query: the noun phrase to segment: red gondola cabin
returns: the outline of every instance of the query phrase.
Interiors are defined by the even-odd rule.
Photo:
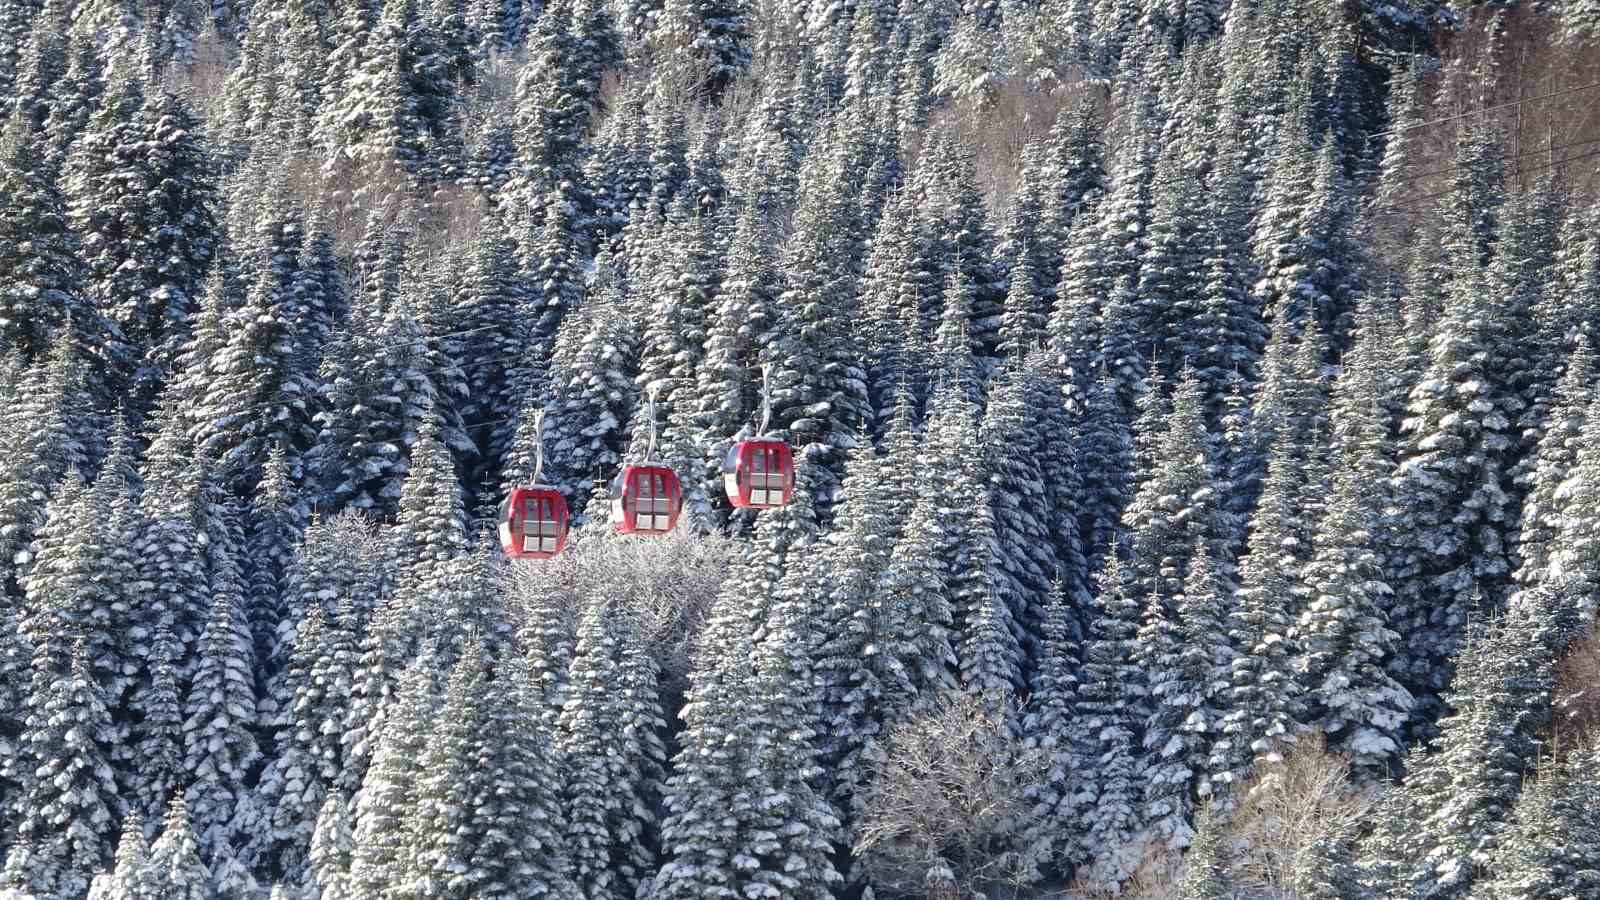
[[[723,471],[726,492],[733,506],[737,508],[770,509],[788,504],[792,497],[795,482],[792,452],[786,441],[772,439],[751,439],[737,442],[729,451],[725,459]]]
[[[512,558],[529,559],[548,559],[560,553],[567,541],[569,525],[568,505],[562,494],[553,488],[544,486],[514,488],[502,503],[500,511],[499,534],[504,552]]]
[[[613,526],[618,533],[656,535],[669,533],[675,526],[683,505],[683,494],[679,479],[671,468],[658,464],[626,465],[614,483],[612,505]]]

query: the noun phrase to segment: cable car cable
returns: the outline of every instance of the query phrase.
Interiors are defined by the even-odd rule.
[[[1408,125],[1400,128],[1370,133],[1364,137],[1369,142],[1378,137],[1382,137],[1457,120],[1468,117],[1520,105],[1526,103],[1539,102],[1568,94],[1600,87],[1600,82],[1594,82],[1589,84],[1581,85],[1530,98],[1524,98],[1455,115]]]

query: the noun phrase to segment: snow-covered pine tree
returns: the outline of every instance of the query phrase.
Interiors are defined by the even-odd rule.
[[[614,272],[601,268],[579,315],[568,317],[567,326],[584,325],[578,350],[569,363],[555,365],[552,374],[554,398],[548,405],[545,427],[547,482],[559,486],[567,496],[575,517],[584,516],[588,501],[598,487],[608,485],[626,450],[625,431],[637,402],[634,378],[637,370],[638,337],[633,318],[628,312]],[[534,417],[525,406],[517,421],[517,434],[508,457],[506,476],[524,478],[532,476],[531,432]]]
[[[391,707],[376,738],[372,761],[354,802],[354,840],[348,889],[353,898],[384,898],[392,886],[408,883],[417,846],[416,831],[419,824],[419,789],[426,772],[423,763],[424,750],[429,747],[439,699],[432,659],[424,653],[405,669]]]
[[[138,815],[130,814],[124,819],[112,869],[97,876],[89,889],[88,900],[148,900],[157,896],[155,879],[150,864],[150,847]]]
[[[983,472],[993,513],[995,582],[1003,602],[1007,603],[1020,646],[1036,655],[1040,624],[1051,579],[1061,567],[1052,533],[1054,497],[1042,467],[1047,453],[1053,448],[1046,442],[1061,435],[1048,435],[1039,426],[1048,412],[1031,408],[1030,400],[1045,392],[1029,390],[1028,375],[1018,367],[993,384],[979,433],[983,459]],[[1052,475],[1059,474],[1059,467],[1053,467]]]
[[[1183,872],[1177,895],[1180,900],[1227,900],[1231,895],[1229,874],[1225,861],[1225,847],[1220,825],[1215,817],[1203,813],[1196,825],[1192,843],[1183,857]]]
[[[297,545],[301,543],[308,524],[308,511],[289,476],[286,457],[277,447],[269,450],[263,476],[253,495],[249,512],[249,527],[243,562],[245,578],[243,616],[252,638],[257,669],[254,675],[259,688],[266,689],[279,675],[278,634],[290,612],[286,602],[289,575],[294,564]],[[259,711],[264,721],[270,719],[275,709],[270,690],[260,690],[262,705]]]
[[[144,672],[128,700],[127,709],[137,717],[137,725],[131,729],[127,745],[130,754],[113,751],[116,756],[127,756],[124,797],[131,814],[138,816],[141,822],[153,823],[159,820],[169,799],[182,788],[185,781],[182,702],[178,681],[182,661],[181,648],[169,627],[157,623],[151,631],[151,648]]]
[[[185,800],[181,795],[175,794],[162,821],[160,835],[151,845],[150,860],[151,881],[156,896],[178,900],[205,900],[215,895],[212,872],[202,859],[201,846],[192,827]]]
[[[318,111],[313,136],[331,160],[371,178],[385,173],[427,177],[443,169],[448,174],[458,148],[455,85],[449,78],[434,34],[425,24],[416,0],[387,4],[356,4],[346,8],[340,27],[359,50],[347,43],[333,56],[349,67],[336,79],[334,70],[324,82],[324,104]]]
[[[756,838],[741,849],[755,859],[753,868],[735,860],[747,880],[739,892],[744,896],[778,896],[825,900],[836,895],[842,879],[834,864],[835,848],[842,838],[840,816],[820,786],[824,776],[817,753],[816,694],[804,648],[811,643],[807,603],[788,600],[777,603],[769,620],[767,633],[756,649],[748,696],[751,701],[746,715],[751,742],[751,762],[762,774],[751,799],[753,815],[747,826]]]
[[[918,192],[920,203],[921,263],[931,284],[945,286],[956,284],[956,272],[971,293],[965,325],[970,346],[980,373],[986,376],[996,369],[1000,325],[1007,288],[1005,274],[995,262],[995,238],[988,224],[985,208],[978,189],[974,156],[951,134],[936,134],[934,142],[925,150],[910,188]]]
[[[782,282],[777,320],[771,337],[760,352],[760,363],[772,366],[772,429],[819,467],[812,501],[824,520],[836,501],[845,455],[871,413],[860,355],[851,324],[861,243],[847,163],[818,153],[809,161],[805,172],[828,185],[805,193],[795,211],[793,231],[782,255]]]
[[[655,900],[738,895],[745,876],[740,864],[747,860],[741,825],[756,813],[745,780],[751,769],[755,740],[738,702],[750,680],[748,665],[753,649],[745,598],[730,583],[715,601],[697,652],[681,717],[685,725],[663,797],[664,814],[660,832],[664,863],[641,896]]]
[[[1085,408],[1075,417],[1071,440],[1082,476],[1081,492],[1074,502],[1081,544],[1092,553],[1102,553],[1115,546],[1124,509],[1131,495],[1131,476],[1134,466],[1132,425],[1118,403],[1111,380],[1103,375],[1093,383]],[[1104,560],[1092,555],[1088,563],[1091,571]]]
[[[70,322],[86,335],[97,330],[93,310],[83,296],[84,268],[78,254],[77,239],[67,223],[65,199],[44,157],[43,137],[24,128],[21,118],[13,118],[0,133],[0,239],[0,273],[6,285],[0,292],[0,345],[28,360],[42,357]]]
[[[880,615],[883,652],[891,656],[882,687],[882,708],[885,731],[929,708],[936,698],[954,687],[957,661],[953,647],[954,618],[950,590],[950,573],[939,550],[945,541],[940,519],[941,501],[932,493],[922,493],[914,503],[900,538],[894,545],[878,587],[874,605]]]
[[[1594,783],[1588,776],[1600,759],[1592,738],[1560,756],[1551,756],[1541,761],[1536,778],[1523,791],[1514,808],[1512,826],[1500,837],[1487,873],[1475,885],[1469,896],[1475,900],[1548,900],[1600,890],[1600,861],[1595,850],[1600,843],[1600,808]]]
[[[1183,582],[1192,559],[1205,552],[1216,562],[1225,592],[1232,579],[1225,554],[1229,544],[1225,525],[1226,517],[1216,490],[1211,439],[1202,422],[1198,384],[1192,373],[1186,373],[1178,384],[1161,433],[1142,439],[1148,443],[1140,463],[1151,467],[1123,515],[1123,529],[1127,532],[1129,547],[1123,575],[1128,590],[1139,603],[1165,608],[1168,619],[1175,619],[1176,609],[1171,605],[1184,593]]]
[[[1042,782],[1028,786],[1031,807],[1023,838],[1032,862],[1042,873],[1068,873],[1083,861],[1082,807],[1083,773],[1079,771],[1072,735],[1076,724],[1077,678],[1082,650],[1075,608],[1069,603],[1061,580],[1054,582],[1044,610],[1041,650],[1020,724],[1026,752],[1041,754],[1047,762]]]
[[[0,445],[4,450],[0,481],[0,562],[7,574],[8,594],[19,597],[20,580],[31,563],[30,543],[45,520],[46,504],[60,480],[75,468],[81,473],[87,463],[84,437],[76,408],[82,403],[85,373],[81,352],[74,340],[58,340],[47,358],[26,369],[17,380],[14,401],[1,421],[6,426],[0,432]]]
[[[32,649],[31,643],[21,630],[16,611],[8,604],[0,610],[0,761],[0,812],[6,821],[15,821],[18,814],[14,807],[28,778],[24,761],[25,757],[21,739],[25,729]]]
[[[68,220],[81,239],[83,259],[88,268],[87,293],[99,310],[117,327],[125,344],[113,357],[111,394],[131,397],[127,407],[137,428],[188,333],[189,319],[197,303],[202,280],[218,247],[216,192],[196,113],[184,99],[139,78],[124,78],[90,118],[66,164],[62,184],[68,199]]]
[[[1457,268],[1447,293],[1445,313],[1430,343],[1430,361],[1424,378],[1411,392],[1404,447],[1394,481],[1393,501],[1407,512],[1395,525],[1396,551],[1389,564],[1396,597],[1389,621],[1401,637],[1389,670],[1417,698],[1412,726],[1429,734],[1428,722],[1442,710],[1437,695],[1451,680],[1451,659],[1469,616],[1497,608],[1510,574],[1508,538],[1515,514],[1503,480],[1516,440],[1512,430],[1521,404],[1504,390],[1504,373],[1495,370],[1495,356],[1504,337],[1502,299],[1486,279],[1475,258],[1481,246],[1474,222],[1463,222],[1453,250]]]
[[[1404,749],[1402,729],[1414,700],[1384,667],[1399,637],[1389,625],[1392,591],[1384,570],[1380,533],[1384,521],[1385,474],[1392,469],[1392,439],[1377,394],[1381,370],[1365,365],[1368,351],[1380,351],[1375,336],[1359,330],[1345,371],[1335,387],[1335,430],[1339,433],[1329,498],[1296,591],[1304,595],[1304,606],[1291,637],[1301,656],[1296,665],[1305,693],[1304,721],[1323,734],[1330,748],[1350,755],[1355,780],[1386,780]]]
[[[1145,669],[1149,683],[1150,713],[1142,741],[1148,755],[1142,760],[1143,816],[1152,838],[1174,848],[1187,847],[1195,834],[1191,824],[1197,800],[1203,803],[1215,792],[1208,763],[1234,697],[1228,693],[1228,679],[1237,655],[1226,629],[1227,606],[1232,584],[1224,578],[1210,548],[1201,543],[1190,557],[1184,582],[1175,603],[1176,617],[1171,619],[1161,608],[1171,602],[1159,595],[1149,597],[1145,623],[1139,632],[1135,657]]]
[[[22,739],[23,751],[34,767],[16,809],[20,814],[0,881],[7,886],[41,896],[82,897],[95,873],[107,867],[113,848],[113,839],[123,806],[109,761],[110,742],[113,737],[111,716],[91,672],[81,641],[74,649],[65,672],[51,659],[36,656],[28,721]]]
[[[1547,576],[1551,550],[1562,519],[1567,514],[1562,486],[1572,471],[1582,451],[1595,375],[1596,359],[1587,337],[1580,334],[1568,357],[1537,447],[1523,470],[1522,488],[1525,494],[1517,535],[1516,550],[1518,561],[1515,577],[1518,590],[1526,590],[1543,582]]]
[[[342,900],[350,896],[349,883],[354,843],[351,805],[343,791],[336,789],[329,793],[318,814],[311,841],[309,877],[306,886],[307,893],[322,900]]]
[[[1050,576],[1062,581],[1069,605],[1074,609],[1075,639],[1082,640],[1086,618],[1084,611],[1089,595],[1089,571],[1084,540],[1078,523],[1084,497],[1083,464],[1076,445],[1074,417],[1064,403],[1063,382],[1054,374],[1048,350],[1037,346],[1025,360],[1021,373],[1023,395],[1034,423],[1032,427],[1046,504],[1045,527],[1053,546],[1056,569]]]
[[[640,886],[648,881],[655,859],[652,843],[657,826],[655,811],[665,776],[665,750],[660,736],[665,724],[658,696],[656,660],[638,636],[638,627],[617,603],[596,599],[585,609],[574,656],[567,701],[561,710],[558,748],[565,767],[564,793],[572,877],[583,900],[607,900],[636,897]]]
[[[1136,770],[1139,740],[1150,710],[1148,673],[1133,661],[1141,618],[1141,603],[1129,593],[1116,552],[1108,549],[1084,649],[1069,734],[1076,772],[1071,802],[1081,813],[1081,838],[1072,853],[1093,864],[1082,874],[1088,884],[1115,891],[1131,875],[1139,861],[1133,843],[1143,824]]]
[[[491,423],[474,434],[486,471],[494,471],[510,446],[516,416],[532,383],[534,355],[530,351],[532,318],[527,314],[530,297],[519,275],[515,243],[505,231],[503,215],[491,208],[470,244],[470,264],[454,284],[450,329],[462,333],[462,359],[471,361],[467,396],[461,412],[469,423]]]
[[[335,334],[324,354],[322,378],[325,385],[321,411],[315,417],[320,428],[317,443],[309,461],[322,484],[314,506],[334,512],[348,505],[386,517],[395,513],[416,445],[427,420],[443,413],[454,424],[454,405],[445,398],[440,355],[433,353],[421,315],[427,310],[428,274],[407,254],[409,236],[397,226],[376,239],[381,256],[361,277],[344,333]],[[454,451],[467,453],[473,446],[459,430],[436,423]]]
[[[1285,749],[1294,744],[1304,715],[1302,683],[1296,678],[1295,663],[1298,654],[1293,627],[1306,600],[1296,584],[1311,552],[1293,526],[1299,513],[1297,499],[1301,494],[1296,460],[1286,455],[1271,457],[1261,498],[1250,526],[1249,549],[1239,564],[1240,584],[1226,617],[1229,642],[1239,653],[1233,659],[1226,701],[1228,710],[1207,768],[1219,795],[1240,783],[1255,764],[1281,762]]]
[[[816,641],[809,651],[818,686],[820,713],[817,748],[829,771],[828,794],[845,809],[849,807],[863,782],[883,726],[881,706],[885,680],[896,660],[886,656],[882,632],[884,610],[875,602],[899,528],[894,516],[893,491],[884,489],[900,459],[875,457],[869,442],[862,440],[853,452],[841,490],[842,497],[835,511],[835,527],[820,548],[814,571],[821,579],[815,586],[819,593],[809,633]]]
[[[412,833],[414,855],[408,875],[428,893],[443,898],[467,898],[521,893],[529,897],[574,900],[578,895],[570,877],[560,793],[561,776],[546,733],[541,730],[524,685],[515,682],[516,665],[505,668],[514,699],[507,703],[487,674],[488,655],[476,646],[466,648],[453,668],[436,725],[421,759],[422,775],[416,787],[416,819]]]
[[[222,344],[189,363],[203,367],[183,377],[194,380],[195,394],[187,399],[193,404],[186,412],[194,424],[189,433],[198,452],[215,461],[237,493],[245,493],[254,482],[274,447],[285,453],[292,470],[299,471],[301,457],[310,447],[316,434],[311,422],[315,377],[308,367],[320,350],[318,323],[326,330],[327,315],[320,302],[273,273],[272,268],[281,264],[293,269],[294,261],[264,260],[256,280],[245,290],[242,304],[225,312],[220,323]]]
[[[212,614],[201,637],[197,664],[189,683],[184,721],[185,769],[191,779],[185,797],[202,858],[214,868],[231,856],[262,818],[249,783],[261,757],[253,731],[257,723],[254,676],[255,659],[250,633],[238,608],[238,597],[219,592],[213,601]]]
[[[1547,604],[1525,602],[1509,609],[1499,621],[1467,637],[1458,659],[1455,679],[1447,699],[1455,712],[1441,721],[1436,753],[1413,752],[1405,785],[1375,811],[1376,829],[1365,845],[1371,887],[1380,894],[1440,898],[1465,898],[1482,873],[1480,863],[1510,828],[1514,804],[1544,742],[1541,732],[1550,719],[1555,659],[1550,649],[1552,633],[1571,626]]]
[[[285,693],[273,725],[277,732],[272,742],[273,754],[260,776],[255,795],[261,817],[250,837],[246,853],[262,870],[294,883],[304,878],[313,822],[335,773],[330,772],[329,738],[321,731],[326,724],[334,726],[333,741],[338,739],[334,702],[315,680],[328,615],[319,604],[311,607],[300,622],[279,690]]]
[[[749,6],[739,0],[660,0],[649,33],[650,47],[659,67],[673,65],[675,60],[693,59],[694,63],[689,72],[689,83],[696,91],[714,99],[751,65],[751,27]]]
[[[152,419],[152,431],[139,476],[145,485],[161,485],[160,491],[147,490],[141,504],[144,515],[142,532],[135,539],[141,566],[140,583],[149,585],[151,602],[142,610],[148,627],[165,626],[171,630],[178,652],[174,662],[181,677],[186,671],[209,613],[212,599],[207,576],[205,524],[213,518],[206,510],[210,499],[206,490],[204,464],[184,432],[185,400],[177,390],[165,390]]]

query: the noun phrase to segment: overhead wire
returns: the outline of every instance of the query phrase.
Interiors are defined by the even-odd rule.
[[[1598,81],[1448,116],[1411,124],[1400,128],[1368,133],[1363,137],[1366,141],[1526,104],[1540,102],[1600,87]],[[474,328],[423,336],[396,343],[379,345],[370,349],[380,351],[416,347],[429,347],[429,343],[493,330],[498,326],[480,326]],[[1495,161],[1506,162],[1600,143],[1599,138],[1495,157]],[[1412,206],[1449,195],[1453,189],[1441,191],[1380,204],[1381,208],[1398,209]],[[1518,174],[1531,174],[1600,156],[1600,149],[1586,153],[1552,161],[1538,167],[1523,170]],[[1448,174],[1464,167],[1465,162],[1396,179],[1393,184],[1407,184]],[[478,370],[522,358],[521,353],[500,358],[459,363],[454,367],[463,373]],[[253,404],[230,411],[230,415],[238,415],[258,410],[285,406],[292,401],[272,400]],[[518,421],[516,416],[460,424],[461,429],[472,429]],[[375,379],[366,381],[346,382],[344,386],[359,387],[376,387],[393,379]],[[1166,187],[1181,183],[1176,179],[1168,181],[1151,179],[1149,187]]]
[[[1533,97],[1523,98],[1446,117],[1420,122],[1389,130],[1370,133],[1364,137],[1369,142],[1378,137],[1383,137],[1434,125],[1441,124],[1529,103],[1538,102],[1585,90],[1600,88],[1600,81],[1572,87]]]

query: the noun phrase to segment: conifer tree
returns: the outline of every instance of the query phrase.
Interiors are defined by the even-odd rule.
[[[816,572],[825,573],[826,581],[816,584],[820,594],[812,627],[816,642],[810,651],[820,698],[818,749],[835,776],[831,786],[840,801],[853,797],[865,772],[864,759],[871,758],[882,727],[881,704],[888,664],[883,645],[883,612],[874,601],[895,541],[894,496],[879,487],[900,459],[877,458],[864,440],[853,454],[841,491],[842,498],[836,509],[835,529],[822,546]]]
[[[149,621],[170,629],[177,644],[177,667],[182,673],[207,618],[212,598],[206,572],[205,508],[209,499],[206,491],[204,467],[183,430],[185,412],[176,391],[166,391],[153,418],[153,431],[140,475],[146,485],[162,485],[160,492],[148,491],[142,504],[144,514],[143,533],[137,537],[141,567],[141,582],[151,585],[152,602],[146,612]]]
[[[185,767],[191,779],[185,798],[202,857],[215,866],[231,855],[247,829],[254,827],[259,814],[248,784],[261,755],[253,733],[256,719],[252,640],[237,607],[237,597],[218,592],[201,642],[198,663],[190,682],[184,726]]]
[[[951,597],[951,575],[940,552],[946,538],[940,518],[940,502],[930,493],[916,499],[899,540],[895,543],[879,586],[875,605],[881,617],[884,652],[891,655],[883,688],[883,711],[886,730],[928,708],[935,698],[954,688],[957,659],[953,647],[954,613]]]
[[[370,768],[354,803],[354,839],[348,888],[355,898],[384,898],[392,886],[407,883],[417,844],[420,783],[425,773],[422,754],[429,743],[438,700],[432,659],[423,654],[406,669],[377,739]]]
[[[588,499],[598,487],[608,484],[626,449],[624,438],[637,401],[634,381],[638,364],[638,338],[634,319],[628,312],[614,272],[601,269],[589,297],[579,312],[565,319],[563,330],[581,334],[578,350],[571,359],[552,366],[552,400],[546,405],[545,446],[548,482],[564,489],[575,517],[584,515]],[[507,477],[524,478],[532,476],[532,430],[536,417],[524,406],[507,462]]]
[[[1052,576],[1060,566],[1049,529],[1052,519],[1051,498],[1041,465],[1046,448],[1038,421],[1043,412],[1029,409],[1026,376],[1019,370],[992,387],[979,435],[983,457],[983,471],[993,512],[995,583],[1000,598],[1009,608],[1011,622],[1024,649],[1032,649]]]
[[[1580,335],[1566,362],[1566,367],[1556,388],[1550,415],[1530,464],[1524,467],[1524,500],[1517,535],[1518,566],[1515,575],[1518,589],[1525,590],[1539,584],[1546,578],[1552,544],[1566,509],[1561,499],[1562,485],[1572,471],[1581,452],[1588,415],[1596,362],[1587,337]]]
[[[68,198],[68,220],[82,241],[83,259],[88,269],[87,291],[97,308],[116,326],[127,345],[114,356],[116,386],[132,391],[132,409],[142,413],[168,372],[187,333],[203,278],[217,250],[216,193],[196,114],[185,101],[136,77],[123,80],[91,117],[66,165],[62,184]]]
[[[452,671],[437,725],[421,761],[424,774],[416,788],[415,858],[411,870],[427,891],[442,897],[502,896],[516,892],[533,897],[576,898],[570,875],[554,757],[527,701],[503,703],[487,679],[486,660],[478,648],[467,648]],[[524,686],[513,682],[519,694]]]
[[[1305,601],[1296,582],[1311,553],[1294,528],[1297,479],[1292,458],[1281,455],[1270,460],[1264,491],[1251,523],[1249,550],[1240,563],[1240,587],[1227,619],[1229,642],[1240,652],[1233,662],[1226,703],[1229,709],[1209,765],[1221,791],[1240,781],[1257,761],[1281,762],[1285,748],[1295,743],[1300,723],[1304,721],[1302,686],[1295,674],[1296,647],[1293,626]]]
[[[463,358],[474,362],[468,381],[469,391],[463,415],[470,422],[496,422],[478,439],[483,459],[491,462],[503,458],[512,429],[499,422],[515,416],[524,401],[522,390],[531,385],[529,320],[525,311],[531,299],[518,276],[515,242],[503,232],[504,220],[501,213],[490,210],[470,246],[470,266],[453,284],[452,329],[463,331]]]
[[[85,375],[80,351],[73,340],[58,341],[47,359],[28,368],[18,380],[15,404],[10,408],[0,440],[4,440],[4,478],[0,480],[0,563],[6,567],[13,597],[20,578],[31,560],[29,546],[43,521],[47,502],[58,482],[74,467],[81,472],[86,464],[86,447],[75,409],[82,396]]]
[[[663,64],[674,58],[691,58],[696,61],[691,83],[710,97],[716,97],[751,64],[749,9],[745,4],[736,0],[661,0],[649,37],[652,51]]]
[[[1179,383],[1162,433],[1149,437],[1148,463],[1152,468],[1125,511],[1122,524],[1129,536],[1128,564],[1123,574],[1130,592],[1147,603],[1166,606],[1170,614],[1172,602],[1183,594],[1182,581],[1192,559],[1205,552],[1218,562],[1221,577],[1232,580],[1221,559],[1227,546],[1224,514],[1213,482],[1210,439],[1200,418],[1198,383],[1188,374]]]
[[[1513,511],[1504,485],[1505,463],[1515,444],[1511,429],[1519,411],[1504,391],[1491,354],[1503,336],[1498,308],[1501,301],[1472,267],[1471,246],[1460,251],[1467,269],[1448,293],[1445,317],[1431,341],[1429,370],[1412,391],[1405,448],[1394,480],[1395,500],[1407,513],[1396,536],[1399,546],[1391,564],[1396,594],[1390,621],[1401,637],[1390,670],[1418,699],[1413,718],[1423,724],[1439,711],[1438,692],[1449,683],[1452,657],[1468,617],[1476,613],[1477,588],[1493,609],[1510,573],[1507,542]]]
[[[656,828],[654,809],[664,780],[665,750],[659,735],[664,726],[658,698],[656,662],[637,636],[637,627],[614,602],[597,601],[585,611],[574,656],[568,700],[560,714],[559,751],[567,769],[564,791],[568,820],[567,840],[572,859],[572,877],[583,900],[636,897],[640,885],[647,881],[654,861],[649,837]]]
[[[9,605],[0,611],[0,760],[0,790],[5,791],[0,796],[0,815],[8,821],[15,821],[15,805],[28,776],[23,766],[24,752],[21,742],[26,720],[32,648],[27,637],[21,630],[16,613]]]
[[[130,733],[131,759],[118,760],[132,770],[131,789],[124,792],[130,811],[144,821],[155,822],[163,812],[167,802],[185,782],[182,697],[179,692],[178,676],[183,662],[181,648],[169,627],[158,623],[152,630],[152,647],[146,664],[148,670],[129,699],[128,707],[139,716],[138,724]]]
[[[752,699],[749,729],[753,737],[753,762],[763,774],[755,799],[752,832],[756,839],[746,847],[760,860],[741,893],[747,896],[776,894],[821,900],[835,896],[842,878],[835,868],[833,851],[841,836],[840,817],[819,786],[822,776],[815,747],[816,729],[811,713],[817,708],[803,648],[808,641],[804,609],[799,604],[780,602],[754,657],[755,667],[749,695]]]
[[[1449,698],[1455,714],[1441,720],[1438,751],[1430,755],[1412,754],[1406,785],[1378,811],[1377,828],[1366,844],[1375,889],[1384,893],[1446,898],[1466,897],[1482,872],[1473,860],[1484,858],[1509,828],[1516,798],[1539,753],[1540,731],[1549,720],[1554,661],[1550,648],[1550,633],[1571,626],[1544,603],[1524,603],[1510,609],[1498,623],[1470,637],[1463,648]]]
[[[287,595],[289,575],[294,564],[296,549],[305,534],[308,522],[307,510],[290,479],[285,454],[275,447],[269,453],[262,478],[252,498],[249,514],[249,535],[244,556],[245,584],[243,613],[252,637],[259,686],[266,687],[277,675],[279,629],[288,617]],[[271,718],[273,697],[267,695],[262,718]]]
[[[201,858],[200,845],[192,828],[185,801],[181,796],[174,796],[163,819],[160,835],[151,846],[150,865],[153,885],[158,896],[182,900],[203,900],[213,895],[212,873]]]
[[[772,405],[773,433],[786,437],[803,455],[814,456],[820,468],[813,498],[820,515],[832,509],[842,474],[844,452],[853,446],[860,426],[871,414],[850,316],[857,281],[858,237],[843,165],[820,154],[814,167],[818,178],[832,179],[837,190],[816,190],[805,195],[795,213],[794,230],[782,258],[783,278],[776,327],[759,360],[772,366]]]
[[[1306,692],[1305,720],[1324,734],[1330,747],[1350,754],[1357,779],[1385,779],[1404,748],[1401,730],[1412,705],[1412,697],[1384,668],[1384,660],[1394,651],[1398,636],[1388,623],[1392,591],[1383,568],[1377,529],[1384,523],[1379,507],[1385,485],[1380,477],[1390,468],[1388,427],[1374,401],[1372,371],[1356,367],[1356,359],[1339,382],[1337,414],[1341,434],[1329,501],[1300,580],[1306,606],[1293,630],[1293,640],[1302,655],[1297,667]],[[1359,347],[1369,336],[1357,337]]]
[[[324,104],[317,115],[315,137],[333,158],[376,173],[392,167],[412,175],[431,175],[441,163],[450,163],[457,143],[454,88],[433,32],[424,24],[416,1],[385,4],[368,27],[374,5],[357,4],[347,10],[342,27],[359,46],[359,53],[349,44],[339,47],[334,58],[349,69],[331,71],[324,85]]]
[[[43,137],[25,130],[20,119],[12,119],[0,135],[0,242],[0,274],[7,286],[0,290],[0,345],[30,360],[42,357],[69,323],[90,334],[95,325],[89,305],[83,298],[83,267],[78,254],[77,239],[67,224],[65,200],[43,156]]]
[[[1205,799],[1214,792],[1208,765],[1215,741],[1230,710],[1226,683],[1236,655],[1225,630],[1227,583],[1221,577],[1210,550],[1201,546],[1190,559],[1181,594],[1177,599],[1175,621],[1163,613],[1164,597],[1151,597],[1144,626],[1140,630],[1135,658],[1143,664],[1149,681],[1151,712],[1144,734],[1144,746],[1149,755],[1143,761],[1144,815],[1153,837],[1173,847],[1187,846],[1195,834],[1190,824],[1195,798]]]
[[[1070,737],[1079,778],[1073,783],[1072,803],[1082,814],[1082,837],[1074,852],[1081,858],[1094,858],[1093,866],[1084,874],[1089,883],[1114,891],[1130,876],[1138,861],[1130,856],[1130,845],[1143,823],[1136,772],[1137,742],[1146,721],[1150,702],[1146,671],[1133,660],[1141,619],[1140,602],[1130,594],[1116,553],[1108,552],[1083,654]]]
[[[1071,738],[1075,722],[1076,689],[1081,650],[1073,608],[1069,606],[1062,583],[1058,580],[1053,586],[1044,612],[1042,649],[1020,726],[1027,751],[1041,754],[1047,762],[1042,781],[1028,788],[1031,807],[1023,838],[1034,865],[1047,872],[1068,872],[1082,861],[1081,806],[1082,777]]]
[[[316,826],[313,832],[310,853],[310,877],[307,887],[307,892],[324,900],[338,900],[349,895],[348,881],[350,874],[353,840],[350,805],[342,791],[336,789],[329,794],[317,816]]]
[[[35,658],[29,715],[22,741],[34,768],[16,810],[20,812],[3,876],[9,887],[44,896],[83,896],[94,873],[106,868],[112,852],[112,840],[123,804],[109,762],[112,721],[80,643],[74,650],[69,668],[62,673],[52,660]]]
[[[323,734],[324,725],[333,725],[335,743],[339,723],[323,685],[315,681],[317,663],[323,651],[327,614],[319,604],[308,610],[295,638],[294,649],[281,685],[289,694],[280,705],[274,723],[273,757],[261,774],[256,795],[261,808],[261,820],[249,839],[248,854],[265,870],[294,881],[303,879],[314,818],[336,773],[330,771],[329,737]]]
[[[124,819],[115,858],[114,866],[111,870],[96,877],[89,891],[89,900],[148,900],[157,896],[154,873],[150,865],[150,847],[143,830],[140,818],[137,814],[131,814]]]
[[[1098,554],[1112,547],[1118,533],[1124,509],[1131,493],[1131,476],[1133,469],[1133,442],[1132,425],[1118,404],[1111,381],[1104,376],[1095,381],[1086,406],[1073,423],[1072,441],[1082,473],[1081,492],[1075,502],[1080,540],[1083,546]],[[1100,561],[1091,557],[1091,566]]]
[[[742,782],[750,771],[754,737],[740,715],[737,700],[750,678],[738,661],[748,659],[753,649],[748,618],[742,607],[746,601],[728,586],[715,602],[696,657],[685,704],[680,714],[685,726],[663,798],[664,814],[660,832],[665,862],[642,895],[649,898],[700,897],[711,895],[738,896],[743,876],[734,858],[747,851],[743,846],[741,824],[755,814],[751,793]]]
[[[1514,820],[1497,847],[1488,874],[1476,884],[1470,896],[1476,900],[1509,900],[1515,898],[1546,900],[1600,889],[1600,865],[1596,865],[1596,842],[1600,837],[1600,819],[1596,815],[1596,790],[1586,774],[1599,760],[1592,740],[1580,745],[1564,757],[1550,757],[1541,762],[1536,780],[1524,789],[1514,808]]]
[[[1230,896],[1228,871],[1223,859],[1222,836],[1213,818],[1207,815],[1197,824],[1193,841],[1183,858],[1183,877],[1178,887],[1180,900],[1225,900]]]

